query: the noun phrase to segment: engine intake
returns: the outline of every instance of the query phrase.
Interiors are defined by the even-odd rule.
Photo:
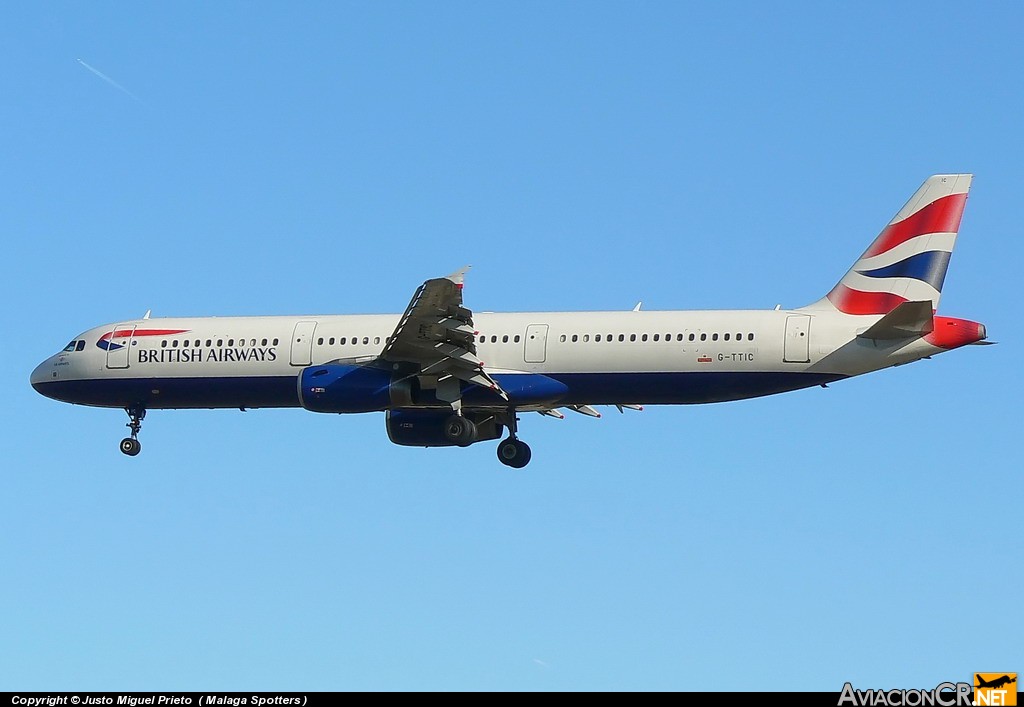
[[[326,413],[358,413],[384,410],[392,406],[411,404],[411,384],[407,381],[394,381],[391,371],[371,366],[344,364],[327,364],[305,368],[301,371],[298,381],[300,403],[307,410]]]

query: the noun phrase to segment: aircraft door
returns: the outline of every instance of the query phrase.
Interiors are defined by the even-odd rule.
[[[134,338],[135,325],[118,325],[108,334],[101,337],[101,342],[105,340],[106,344],[106,366],[110,369],[124,369],[129,367],[129,354]]]
[[[791,315],[787,317],[784,347],[784,362],[796,362],[805,363],[810,361],[809,354],[809,328],[811,317],[807,315]]]
[[[314,321],[300,321],[295,326],[291,342],[290,351],[290,363],[294,366],[307,366],[312,364],[312,351],[314,331],[317,323]]]
[[[546,359],[546,344],[549,326],[545,324],[532,324],[527,327],[525,337],[524,360],[528,363],[544,363]]]

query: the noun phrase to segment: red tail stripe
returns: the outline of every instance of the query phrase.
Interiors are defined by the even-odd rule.
[[[936,200],[903,220],[888,226],[883,230],[862,257],[869,257],[883,253],[910,239],[923,234],[934,233],[954,232],[958,231],[967,197],[966,193],[948,195]]]
[[[839,310],[844,313],[857,315],[874,314],[884,314],[891,311],[900,304],[909,300],[898,295],[884,292],[865,292],[853,289],[838,283],[827,296],[830,302]]]

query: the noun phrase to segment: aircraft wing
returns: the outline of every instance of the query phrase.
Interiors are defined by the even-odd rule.
[[[418,375],[437,376],[440,380],[449,376],[493,390],[505,400],[508,396],[484,369],[484,364],[477,356],[471,310],[463,306],[462,291],[466,267],[446,277],[427,280],[417,289],[381,355],[384,360],[394,363],[414,364],[418,369]]]

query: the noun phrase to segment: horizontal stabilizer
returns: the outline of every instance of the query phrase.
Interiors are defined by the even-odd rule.
[[[933,331],[934,327],[932,301],[909,301],[900,304],[870,327],[857,336],[868,339],[900,339],[923,336]]]

